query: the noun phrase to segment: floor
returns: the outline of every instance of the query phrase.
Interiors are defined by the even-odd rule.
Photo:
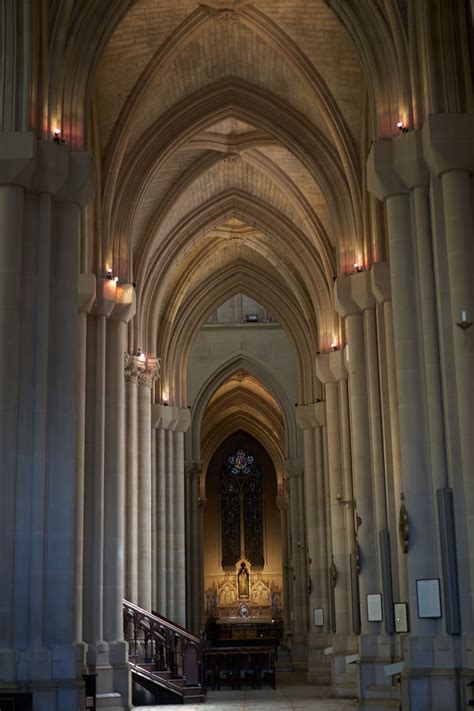
[[[190,711],[333,711],[352,711],[358,708],[357,701],[332,699],[328,698],[327,687],[310,686],[304,683],[304,676],[294,672],[290,674],[277,674],[277,690],[266,687],[260,690],[244,689],[235,691],[225,688],[218,691],[208,691],[206,702],[202,704],[192,704],[181,707]],[[177,705],[162,705],[155,707],[136,707],[136,711],[176,711]]]

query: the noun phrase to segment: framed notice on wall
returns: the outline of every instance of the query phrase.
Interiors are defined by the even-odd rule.
[[[394,609],[395,631],[397,633],[404,633],[408,632],[408,607],[406,603],[394,603]]]
[[[314,611],[314,625],[317,626],[324,626],[324,609],[322,608],[315,608]]]
[[[441,618],[441,609],[440,586],[439,579],[422,579],[416,581],[417,593],[418,617],[421,618]]]
[[[380,622],[383,620],[382,599],[382,594],[367,594],[367,617],[369,622]]]

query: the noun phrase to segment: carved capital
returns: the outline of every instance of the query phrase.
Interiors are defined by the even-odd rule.
[[[141,356],[124,353],[124,373],[125,381],[135,383],[146,386],[151,387],[159,377],[160,373],[160,363],[159,359],[153,358],[145,359]]]
[[[130,382],[136,384],[138,381],[138,377],[140,370],[140,364],[138,356],[133,356],[125,352],[124,357],[124,376],[126,382]]]
[[[150,389],[159,378],[159,362],[152,363],[149,359],[144,368],[139,371],[138,378],[138,384],[142,386],[150,387]]]

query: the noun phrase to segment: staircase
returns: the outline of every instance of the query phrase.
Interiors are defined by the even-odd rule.
[[[125,600],[123,600],[124,636],[129,645],[129,664],[131,669],[133,686],[132,697],[133,704],[138,706],[168,704],[198,703],[204,701],[203,644],[201,638],[155,612],[151,613]]]

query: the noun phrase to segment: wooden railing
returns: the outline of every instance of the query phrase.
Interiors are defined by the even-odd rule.
[[[123,600],[124,636],[129,644],[129,654],[136,659],[138,663],[153,663],[161,670],[171,672],[171,678],[183,678],[188,686],[203,685],[203,640],[179,625],[155,612],[150,613],[128,601]]]

